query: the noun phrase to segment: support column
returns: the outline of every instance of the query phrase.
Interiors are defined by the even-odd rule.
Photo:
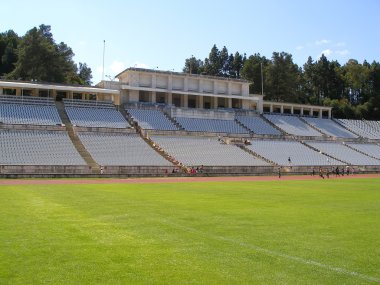
[[[328,118],[331,119],[331,109],[329,109],[328,112]]]
[[[232,98],[228,98],[227,101],[228,99],[228,108],[232,108]]]
[[[167,93],[167,100],[168,98],[167,103],[168,105],[172,105],[172,93],[170,92],[171,93]]]
[[[57,91],[54,89],[50,90],[49,91],[48,96],[54,99],[55,100],[57,96]]]
[[[218,97],[214,97],[214,98],[213,102],[214,100],[213,104],[214,106],[213,105],[214,109],[217,109],[218,107]]]
[[[257,111],[259,114],[263,114],[263,100],[259,100],[258,102],[257,100],[257,106],[256,104]]]
[[[302,106],[300,110],[300,115],[303,116],[304,114],[304,108]]]
[[[32,89],[31,95],[34,97],[38,97],[39,95],[39,89]]]
[[[308,115],[313,116],[314,116],[314,111],[312,107],[310,110],[310,114]]]
[[[319,109],[319,118],[322,118],[323,116],[323,110],[321,109]]]
[[[291,106],[291,113],[293,116],[294,112],[294,108],[295,107]]]
[[[21,88],[16,88],[16,96],[21,96],[22,95],[22,91]]]
[[[203,96],[199,96],[197,97],[198,99],[198,104],[197,108],[199,108],[203,109],[204,105],[203,107]]]
[[[151,93],[151,97],[150,100],[151,98],[151,103],[156,103],[156,93],[157,92],[153,91]]]
[[[188,108],[188,95],[186,94],[184,95],[183,96],[183,106],[184,108]]]
[[[185,77],[184,80],[184,91],[187,92],[188,90],[188,77]]]
[[[280,107],[280,113],[283,114],[284,112],[284,107],[282,104]]]
[[[172,89],[172,77],[173,76],[169,75],[168,80],[168,90],[171,91]]]
[[[270,104],[270,113],[273,113],[273,104]]]
[[[3,88],[0,88],[0,95],[3,95]]]

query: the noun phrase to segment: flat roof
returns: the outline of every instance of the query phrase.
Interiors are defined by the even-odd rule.
[[[119,95],[119,90],[101,88],[92,86],[69,85],[54,83],[31,82],[23,81],[0,80],[0,87],[17,88],[26,88],[51,90],[68,91],[78,92],[85,93],[101,93]]]
[[[140,68],[130,67],[121,72],[115,76],[115,78],[126,72],[131,71],[143,72],[152,73],[165,74],[170,75],[185,76],[201,78],[205,78],[217,80],[229,81],[233,81],[243,83],[253,83],[249,81],[244,79],[231,78],[218,76],[214,76],[198,74],[193,74],[181,72],[167,71],[166,71],[151,69]]]

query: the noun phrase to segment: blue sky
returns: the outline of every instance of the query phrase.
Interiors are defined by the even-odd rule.
[[[174,0],[102,1],[98,0],[34,1],[19,0],[1,2],[0,33],[10,29],[23,36],[30,28],[42,24],[51,25],[54,38],[58,42],[63,41],[74,50],[76,62],[85,62],[92,68],[95,84],[102,78],[103,40],[106,40],[105,57],[105,74],[112,77],[126,68],[134,66],[178,71],[182,70],[185,59],[193,55],[198,58],[205,59],[214,43],[221,49],[225,45],[231,54],[237,51],[249,55],[258,53],[270,58],[273,51],[292,53],[295,62],[299,65],[305,63],[309,55],[316,59],[323,53],[331,60],[338,60],[342,65],[351,57],[361,62],[365,59],[369,61],[380,61],[380,16],[380,0],[334,0],[302,1],[298,0],[278,1],[272,0],[258,1],[254,0],[216,1],[198,0],[186,1]]]

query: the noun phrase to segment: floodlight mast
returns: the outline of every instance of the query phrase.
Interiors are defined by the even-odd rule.
[[[261,95],[265,95],[263,93],[264,89],[263,80],[263,75],[262,62],[261,63],[261,87],[262,91],[261,89]]]
[[[103,40],[103,58],[102,73],[102,81],[104,81],[104,67],[105,53],[105,40]]]

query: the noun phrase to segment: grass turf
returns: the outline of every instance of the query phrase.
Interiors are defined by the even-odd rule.
[[[0,284],[244,284],[363,284],[380,283],[380,179],[346,179],[338,180],[236,182],[169,183],[165,184],[49,185],[0,186]]]

